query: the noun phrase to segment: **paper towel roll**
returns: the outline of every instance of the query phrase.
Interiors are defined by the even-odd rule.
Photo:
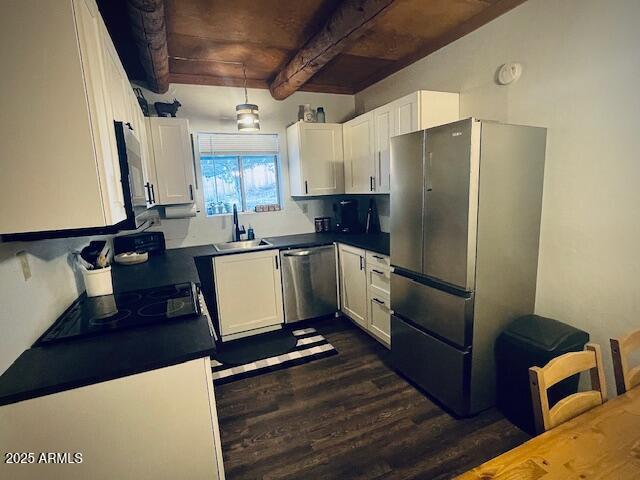
[[[196,204],[191,204],[189,205],[184,205],[168,206],[164,207],[164,218],[169,219],[196,217]]]

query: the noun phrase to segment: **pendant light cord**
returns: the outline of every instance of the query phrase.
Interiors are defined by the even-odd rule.
[[[245,62],[242,63],[243,69],[244,83],[245,103],[246,104],[248,104],[247,82],[246,67],[244,63]]]

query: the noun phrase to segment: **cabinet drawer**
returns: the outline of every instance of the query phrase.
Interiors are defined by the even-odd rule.
[[[390,268],[390,260],[389,256],[380,254],[375,252],[367,251],[366,254],[366,261],[368,266],[372,266],[381,267],[388,269]]]
[[[390,317],[389,300],[381,298],[377,296],[370,296],[369,305],[369,331],[387,346],[390,346],[391,341],[390,332]]]
[[[390,292],[390,271],[376,266],[367,266],[367,278],[368,290],[374,294],[381,295],[388,299]]]

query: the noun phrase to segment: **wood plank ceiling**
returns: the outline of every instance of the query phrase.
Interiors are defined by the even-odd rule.
[[[243,82],[242,62],[246,67],[249,88],[269,88],[270,83],[296,54],[327,22],[342,2],[338,0],[164,0],[169,61],[169,82],[176,83],[241,86]],[[353,94],[481,26],[526,0],[395,0],[366,30],[300,88],[306,91]],[[127,22],[125,0],[98,0],[100,8],[130,77],[135,80],[143,80],[144,72],[136,62],[136,46],[123,23]]]

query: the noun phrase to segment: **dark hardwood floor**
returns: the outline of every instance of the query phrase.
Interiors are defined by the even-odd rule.
[[[311,324],[339,350],[338,355],[299,366],[216,387],[226,479],[444,479],[453,477],[525,441],[529,437],[493,409],[469,419],[456,419],[447,413],[398,375],[388,366],[389,352],[344,318]]]

